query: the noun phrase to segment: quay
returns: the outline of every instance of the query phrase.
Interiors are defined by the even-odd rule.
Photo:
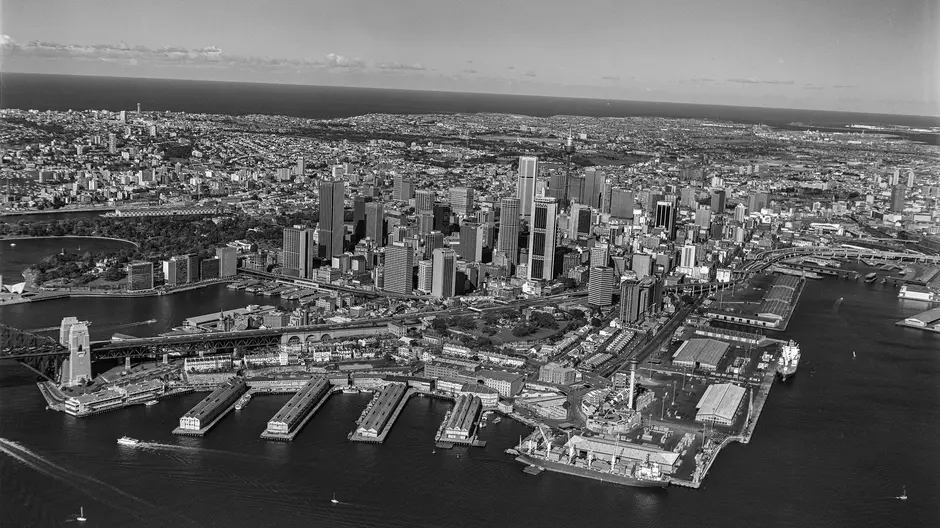
[[[855,279],[859,279],[859,273],[856,271],[833,267],[802,263],[786,263],[785,266],[792,269],[803,270],[821,275],[836,276],[842,278]]]
[[[485,447],[486,442],[478,439],[479,421],[482,415],[482,400],[478,397],[463,393],[457,400],[455,407],[447,413],[435,436],[436,447],[447,449],[451,448],[455,445],[463,445],[473,447]]]
[[[349,440],[359,442],[383,443],[395,421],[410,397],[417,393],[415,389],[409,389],[405,383],[392,383],[385,386],[372,400],[364,413],[363,417],[359,422],[359,427],[348,435]]]
[[[180,418],[178,427],[171,432],[174,434],[188,436],[203,436],[226,415],[233,409],[238,400],[248,389],[246,382],[243,378],[238,377],[225,382],[197,404]]]
[[[292,441],[295,437],[328,399],[333,392],[341,391],[341,388],[332,388],[328,379],[324,377],[314,377],[308,382],[268,421],[266,430],[260,434],[262,439],[278,441]]]
[[[899,326],[921,330],[940,333],[940,308],[935,308],[912,316],[894,323]]]

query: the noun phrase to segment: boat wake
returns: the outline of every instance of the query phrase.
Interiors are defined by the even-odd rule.
[[[156,442],[140,441],[135,447],[139,449],[145,449],[184,452],[206,454],[212,454],[221,455],[230,458],[241,458],[245,459],[258,460],[259,457],[244,454],[235,452],[208,448]]]
[[[0,438],[0,451],[33,470],[67,484],[96,500],[120,510],[132,516],[146,526],[155,519],[166,519],[171,517],[176,520],[173,524],[193,526],[200,526],[194,522],[171,511],[165,510],[155,505],[81,472],[70,470],[49,460],[18,443],[4,438]]]

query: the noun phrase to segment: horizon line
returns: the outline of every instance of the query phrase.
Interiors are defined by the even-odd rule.
[[[830,114],[856,114],[860,116],[880,116],[903,117],[938,120],[935,126],[940,126],[940,109],[934,114],[915,114],[876,112],[853,110],[837,110],[795,107],[736,105],[717,103],[696,103],[672,100],[666,101],[625,99],[579,96],[528,94],[465,91],[441,89],[388,88],[383,87],[357,86],[240,80],[190,79],[144,76],[122,76],[79,73],[56,73],[17,71],[4,71],[0,68],[0,83],[5,75],[26,75],[52,77],[56,76],[113,79],[167,81],[178,82],[261,85],[276,86],[300,86],[314,88],[324,88],[419,93],[444,93],[468,95],[497,96],[523,98],[556,99],[583,101],[650,104],[655,105],[684,105],[694,107],[709,107],[785,111],[818,112]],[[526,115],[532,117],[540,117],[529,114],[492,112],[432,112],[437,113],[498,113],[506,115]],[[560,116],[569,115],[581,117],[592,117],[576,114],[551,114],[551,116]],[[14,108],[3,106],[3,97],[0,95],[0,109]],[[422,115],[414,112],[395,112],[397,114]],[[606,117],[625,117],[623,116],[602,116]],[[682,116],[673,119],[684,119]]]

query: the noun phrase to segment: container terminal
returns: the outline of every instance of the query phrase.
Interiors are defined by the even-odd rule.
[[[324,377],[314,377],[289,399],[279,411],[268,421],[266,430],[261,434],[261,438],[270,440],[285,441],[292,441],[302,428],[316,413],[332,392],[330,381]]]
[[[405,383],[390,383],[380,390],[367,407],[358,423],[358,427],[348,436],[351,441],[379,443],[383,442],[409,397],[415,393],[414,389],[409,389]]]
[[[462,445],[478,447],[485,447],[485,442],[477,438],[479,426],[479,421],[482,415],[483,406],[480,398],[469,394],[462,394],[458,398],[455,406],[445,417],[435,437],[436,447],[448,449],[456,445]]]
[[[235,377],[224,383],[212,392],[181,417],[179,421],[179,427],[173,430],[173,434],[192,436],[203,436],[233,408],[239,399],[248,389],[246,382],[242,377]]]

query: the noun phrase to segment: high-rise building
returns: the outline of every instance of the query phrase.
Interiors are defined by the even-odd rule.
[[[737,222],[744,222],[747,216],[747,207],[743,203],[739,203],[735,206],[734,219]]]
[[[520,214],[527,218],[531,215],[535,192],[536,180],[538,172],[538,161],[537,157],[523,156],[519,158],[519,166],[516,192],[516,196],[520,201]]]
[[[551,198],[537,198],[533,202],[532,220],[530,224],[528,267],[528,280],[554,280],[554,273],[555,233],[558,210],[557,201]]]
[[[411,179],[402,175],[397,175],[394,177],[393,190],[393,199],[403,201],[409,201],[414,195],[414,184]]]
[[[296,163],[295,169],[295,173],[298,175],[304,175],[305,171],[305,160],[303,156],[299,157]]]
[[[328,181],[320,183],[319,188],[320,207],[319,214],[319,227],[318,236],[321,249],[319,253],[320,258],[330,261],[334,255],[342,254],[344,250],[345,227],[344,222],[344,193],[345,189],[343,181]]]
[[[452,211],[456,214],[461,215],[468,215],[473,209],[473,189],[466,187],[455,187],[450,189],[450,203]]]
[[[614,273],[613,268],[604,266],[591,267],[588,282],[588,302],[592,305],[602,307],[609,306],[613,303],[612,298],[614,283]]]
[[[692,244],[687,244],[682,247],[681,251],[680,260],[680,266],[684,268],[690,268],[694,266],[696,262],[696,246]]]
[[[414,255],[414,251],[409,247],[402,243],[396,243],[385,248],[384,283],[384,289],[390,292],[402,294],[411,294],[413,285]]]
[[[365,204],[365,236],[373,241],[377,247],[383,246],[385,242],[385,230],[384,207],[382,203],[378,202],[369,202]]]
[[[216,255],[219,259],[220,271],[219,276],[223,278],[235,276],[237,272],[237,252],[235,248],[231,247],[218,247],[216,250]]]
[[[108,136],[109,154],[116,154],[116,149],[117,139],[115,133],[110,133]]]
[[[643,296],[644,289],[642,281],[625,281],[621,283],[620,316],[623,323],[633,324],[638,322],[646,311]]]
[[[607,267],[610,259],[609,254],[609,244],[605,243],[598,243],[590,250],[590,268],[599,267]]]
[[[418,234],[423,235],[427,234],[434,230],[434,219],[433,214],[429,213],[421,213],[417,215],[417,220]]]
[[[655,215],[655,222],[654,227],[663,227],[667,238],[674,241],[676,232],[676,213],[675,202],[661,200],[656,202]]]
[[[432,296],[440,299],[453,297],[455,295],[456,275],[456,255],[454,251],[448,248],[437,248],[432,253],[433,267]]]
[[[629,219],[633,218],[633,211],[635,207],[634,195],[632,191],[620,188],[611,188],[610,211],[611,216],[615,218],[625,219]]]
[[[221,261],[217,256],[211,258],[203,259],[199,264],[199,279],[203,281],[217,279],[220,277],[221,267]]]
[[[770,204],[769,194],[764,191],[759,191],[749,195],[748,199],[747,210],[752,213],[759,213],[762,209],[767,208]]]
[[[584,185],[580,197],[580,203],[592,208],[597,209],[601,209],[603,191],[606,180],[606,174],[602,171],[594,169],[588,169],[584,176]]]
[[[915,185],[915,175],[913,171],[909,170],[906,174],[906,187],[909,189],[913,189]]]
[[[356,196],[353,201],[353,237],[352,241],[354,246],[360,240],[365,237],[365,217],[366,219],[365,208],[366,204],[364,196]]]
[[[652,275],[652,256],[648,254],[633,254],[631,261],[631,270],[634,271],[639,279]]]
[[[696,226],[701,227],[707,228],[710,226],[712,218],[712,208],[706,205],[701,205],[695,212],[695,220],[694,222]]]
[[[518,264],[519,254],[518,246],[519,234],[520,206],[520,198],[506,197],[500,200],[500,218],[499,231],[496,250],[504,252],[509,260],[513,265]]]
[[[580,238],[585,238],[590,235],[592,226],[592,211],[589,206],[575,203],[571,206],[568,238],[576,240]]]
[[[420,190],[415,192],[415,206],[417,214],[433,214],[435,199],[435,195],[433,191],[425,190]]]
[[[423,236],[423,259],[431,259],[433,251],[436,249],[444,247],[444,236],[442,232],[434,230]]]
[[[890,210],[894,212],[902,212],[905,207],[905,201],[907,188],[903,185],[896,185],[892,187],[891,196]]]
[[[433,260],[427,259],[418,261],[417,289],[423,293],[428,294],[432,292],[433,278]]]
[[[314,241],[315,235],[314,230],[295,226],[284,228],[283,233],[283,260],[280,264],[282,268],[289,270],[295,270],[301,278],[312,278],[312,271],[313,261],[317,254],[316,245]]]
[[[460,258],[468,262],[482,262],[483,244],[484,233],[481,225],[475,222],[466,222],[460,226],[460,242],[458,254]]]
[[[711,210],[717,215],[723,214],[725,210],[726,204],[726,191],[723,189],[717,189],[712,191],[711,196]]]
[[[127,278],[128,284],[127,289],[130,291],[148,290],[153,288],[153,277],[154,273],[153,268],[153,262],[140,262],[128,263],[127,270]]]

